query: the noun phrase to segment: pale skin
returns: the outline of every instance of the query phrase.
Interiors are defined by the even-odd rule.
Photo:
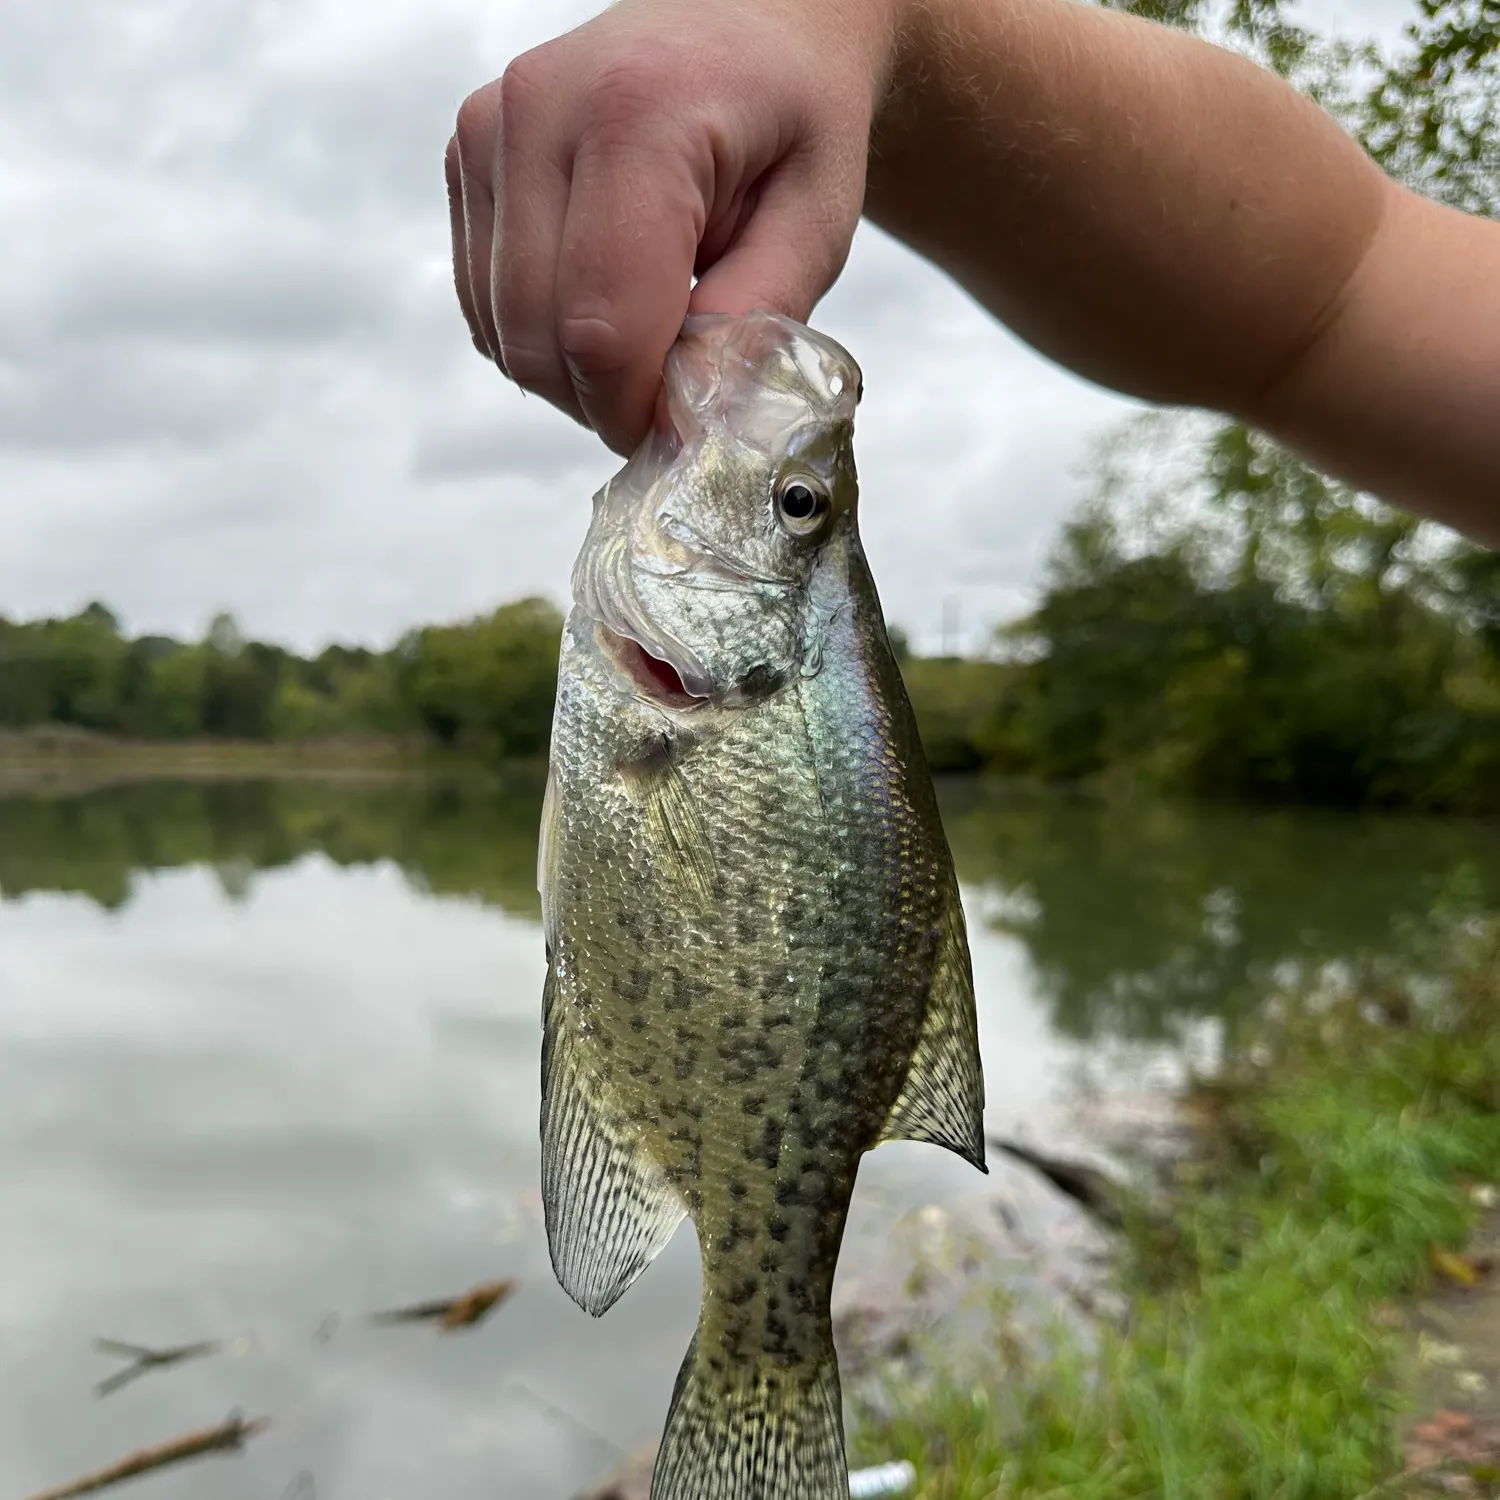
[[[477,347],[517,382],[592,427],[619,453],[631,452],[652,422],[664,357],[688,311],[740,313],[761,306],[805,321],[841,271],[861,212],[952,274],[978,301],[1042,352],[1094,381],[1151,401],[1213,408],[1265,429],[1323,468],[1392,503],[1500,547],[1500,225],[1436,205],[1389,181],[1318,108],[1251,62],[1166,28],[1066,0],[622,0],[595,20],[523,56],[463,104],[447,157],[458,295]]]

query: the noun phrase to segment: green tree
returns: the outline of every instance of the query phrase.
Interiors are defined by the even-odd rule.
[[[1002,636],[1019,662],[990,758],[1008,768],[1063,781],[1110,776],[1197,795],[1352,804],[1375,803],[1476,811],[1500,811],[1500,670],[1469,605],[1470,573],[1491,576],[1466,551],[1429,566],[1412,553],[1408,526],[1385,527],[1362,513],[1353,540],[1315,524],[1297,473],[1297,504],[1262,504],[1258,525],[1229,530],[1230,548],[1205,543],[1190,511],[1176,535],[1131,550],[1127,530],[1105,506],[1088,511],[1065,530],[1040,608]],[[1246,540],[1256,549],[1254,567],[1245,566]]]
[[[171,649],[144,651],[142,655],[144,677],[135,704],[135,732],[147,739],[179,739],[192,737],[202,732],[202,710],[207,653],[200,647],[186,647],[171,643]]]
[[[232,615],[220,614],[213,619],[202,647],[204,654],[200,719],[203,732],[212,737],[264,740],[272,737],[282,666],[287,654],[274,647],[246,641]]]
[[[50,674],[50,653],[46,650],[40,625],[13,624],[0,619],[0,725],[17,728],[44,722],[50,717],[54,697]]]
[[[398,649],[400,694],[418,724],[442,745],[470,747],[501,756],[527,756],[544,752],[549,741],[563,617],[547,600],[527,599],[501,607],[491,615],[453,626],[432,626],[408,636]]]

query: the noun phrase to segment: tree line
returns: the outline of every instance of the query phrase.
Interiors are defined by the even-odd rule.
[[[1230,800],[1500,812],[1500,558],[1369,503],[1357,503],[1255,440],[1256,448],[1227,455],[1226,466],[1254,472],[1253,505],[1236,479],[1195,515],[1174,494],[1163,513],[1113,485],[1066,528],[1035,612],[997,632],[994,660],[913,657],[892,630],[930,762],[937,771],[987,770],[1046,782],[1103,784]],[[415,743],[493,761],[545,755],[549,739],[562,617],[549,602],[526,598],[469,621],[413,630],[387,652],[335,644],[311,656],[243,637],[229,616],[218,617],[200,642],[125,635],[109,609],[95,603],[73,617],[18,624],[0,619],[0,730],[62,725],[131,739],[293,741],[359,736],[407,736]],[[1152,434],[1135,432],[1136,456],[1153,473]]]
[[[1500,558],[1372,504],[1344,498],[1255,438],[1255,485],[1211,497],[1207,515],[1173,521],[1123,500],[1098,501],[1066,528],[1035,612],[999,631],[995,663],[913,662],[906,672],[933,763],[941,769],[985,768],[1055,782],[1093,782],[1229,800],[1423,808],[1438,811],[1500,814]]]
[[[235,739],[266,742],[377,735],[406,735],[447,748],[496,758],[544,754],[549,739],[562,616],[547,600],[523,599],[467,622],[414,629],[387,652],[335,644],[306,657],[282,646],[246,639],[230,615],[216,617],[201,641],[187,642],[156,634],[130,638],[108,607],[95,602],[74,616],[19,623],[0,618],[0,730],[52,725],[141,740]]]

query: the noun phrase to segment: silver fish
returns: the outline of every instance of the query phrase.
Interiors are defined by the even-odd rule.
[[[628,465],[595,498],[592,523],[573,575],[575,602],[564,635],[539,870],[547,947],[542,1112],[544,1200],[553,1264],[563,1288],[595,1316],[611,1307],[689,1215],[698,1230],[704,1287],[699,1326],[678,1378],[653,1479],[652,1500],[848,1500],[840,1388],[829,1315],[830,1291],[860,1157],[880,1141],[899,1137],[941,1144],[984,1170],[983,1095],[970,960],[955,875],[924,757],[857,532],[852,430],[862,377],[835,342],[781,316],[690,317],[665,367],[666,417]]]

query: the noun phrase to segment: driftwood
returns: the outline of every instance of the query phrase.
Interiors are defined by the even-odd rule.
[[[513,1278],[480,1283],[457,1297],[430,1301],[369,1315],[372,1323],[387,1325],[424,1321],[436,1321],[444,1331],[475,1326],[515,1291],[517,1283]]]
[[[1125,1206],[1130,1197],[1129,1190],[1103,1172],[1088,1165],[1047,1156],[1017,1142],[989,1134],[987,1140],[991,1146],[1032,1168],[1061,1192],[1075,1201],[1106,1227],[1117,1230],[1124,1226]]]
[[[95,1393],[101,1397],[106,1397],[150,1371],[168,1368],[183,1362],[215,1354],[225,1346],[218,1340],[204,1341],[160,1350],[112,1339],[97,1338],[94,1347],[98,1352],[118,1356],[130,1362],[127,1366],[95,1385]]]
[[[67,1500],[71,1497],[94,1493],[133,1478],[202,1456],[240,1451],[246,1441],[269,1426],[269,1418],[245,1420],[236,1413],[215,1427],[197,1430],[155,1446],[140,1450],[114,1463],[60,1486],[31,1496],[28,1500]]]

